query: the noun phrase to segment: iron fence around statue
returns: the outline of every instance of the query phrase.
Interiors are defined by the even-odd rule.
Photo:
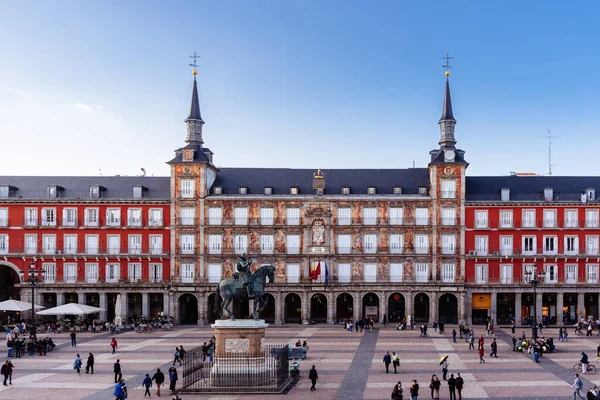
[[[250,356],[245,353],[231,353],[224,356],[215,356],[212,361],[204,353],[201,347],[187,352],[183,368],[183,375],[181,391],[190,393],[197,392],[220,392],[224,393],[243,392],[247,393],[252,391],[265,392],[280,392],[290,383],[288,352],[288,345],[269,344],[262,347],[264,354],[259,356]]]

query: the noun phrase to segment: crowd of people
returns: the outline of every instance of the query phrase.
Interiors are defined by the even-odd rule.
[[[362,319],[352,319],[344,320],[339,322],[340,325],[344,324],[344,328],[347,332],[352,333],[353,331],[358,332],[363,332],[363,329],[373,331],[375,324],[375,319],[366,317]]]

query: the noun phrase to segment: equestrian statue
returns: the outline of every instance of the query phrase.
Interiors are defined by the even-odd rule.
[[[267,284],[274,282],[275,268],[272,264],[261,265],[253,274],[250,269],[252,262],[244,253],[240,258],[236,265],[237,272],[234,274],[233,278],[221,280],[217,286],[213,312],[214,311],[216,319],[222,316],[231,318],[231,320],[235,320],[235,314],[228,308],[233,299],[242,300],[246,300],[253,299],[254,306],[252,315],[255,321],[259,319],[259,313],[263,311],[267,303],[264,290]]]

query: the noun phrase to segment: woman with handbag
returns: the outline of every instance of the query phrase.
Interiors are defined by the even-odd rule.
[[[391,395],[391,399],[394,400],[403,400],[403,391],[401,382],[399,381],[394,387],[394,388]]]

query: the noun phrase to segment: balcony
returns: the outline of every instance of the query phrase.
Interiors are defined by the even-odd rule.
[[[142,219],[140,218],[133,218],[127,220],[127,227],[132,228],[138,228],[143,226]]]
[[[126,248],[111,248],[89,247],[82,246],[82,248],[65,250],[54,248],[11,246],[3,252],[0,250],[0,255],[27,256],[59,256],[64,257],[87,256],[117,257],[138,256],[168,256],[168,252],[165,248],[147,247],[138,248],[131,252]]]
[[[178,226],[187,227],[187,226],[191,227],[195,227],[199,225],[199,219],[196,218],[178,217],[175,220],[175,224]]]
[[[490,258],[497,257],[541,257],[554,258],[559,257],[563,258],[584,257],[596,257],[600,255],[599,249],[596,247],[579,247],[578,249],[570,250],[565,250],[565,246],[560,246],[555,250],[550,250],[523,248],[513,248],[512,251],[504,248],[492,247],[488,249],[478,249],[470,248],[467,252],[467,257],[485,257]]]
[[[77,219],[60,219],[59,222],[59,227],[64,228],[77,228],[81,225],[81,220]]]

